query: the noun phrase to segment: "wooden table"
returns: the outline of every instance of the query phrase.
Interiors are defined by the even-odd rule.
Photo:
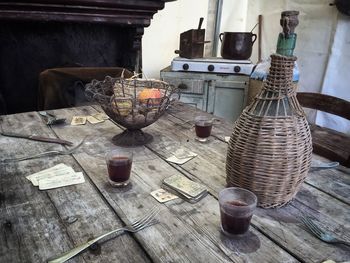
[[[319,262],[330,259],[341,263],[350,259],[349,247],[324,243],[312,236],[299,221],[300,215],[305,213],[350,241],[350,216],[350,177],[347,168],[312,171],[293,202],[280,209],[257,209],[252,221],[252,226],[245,238],[229,239],[220,232],[220,218],[217,197],[219,191],[225,187],[225,164],[227,145],[223,137],[231,135],[232,123],[224,122],[218,126],[214,126],[210,143],[202,144],[194,140],[194,131],[178,124],[191,119],[198,113],[196,109],[179,104],[172,107],[155,123],[144,129],[153,135],[154,141],[147,146],[136,148],[130,187],[119,189],[111,187],[107,181],[107,170],[104,157],[106,151],[115,147],[111,142],[111,138],[122,130],[114,122],[108,121],[95,125],[89,124],[79,126],[63,125],[50,128],[45,125],[38,113],[34,112],[1,116],[1,127],[6,130],[63,138],[77,143],[89,134],[84,145],[72,155],[49,157],[5,164],[1,162],[0,175],[0,262],[42,262],[96,236],[133,221],[155,205],[162,209],[158,218],[160,223],[134,234],[125,233],[73,258],[71,262]],[[161,205],[149,193],[160,188],[163,178],[180,173],[208,187],[210,194],[195,205],[179,199]],[[53,166],[59,163],[64,163],[73,167],[75,171],[83,171],[86,180],[83,184],[42,191],[32,185],[24,176]],[[50,149],[63,149],[60,145],[0,136],[1,159],[38,153]],[[168,163],[165,159],[170,156],[173,150],[182,147],[197,153],[197,157],[182,165]],[[98,106],[85,106],[77,108],[63,109],[52,111],[57,115],[71,120],[72,116],[93,114],[100,110]]]

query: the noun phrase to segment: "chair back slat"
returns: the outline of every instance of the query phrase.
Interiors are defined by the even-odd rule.
[[[343,99],[328,95],[316,93],[298,92],[297,94],[297,98],[299,102],[303,107],[307,108],[314,109],[333,114],[344,118],[350,120],[350,102]]]

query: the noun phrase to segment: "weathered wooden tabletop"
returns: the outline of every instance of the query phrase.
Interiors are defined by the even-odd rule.
[[[225,164],[227,145],[223,137],[230,136],[233,124],[227,122],[214,126],[210,142],[205,144],[195,141],[194,131],[182,122],[193,119],[198,113],[196,109],[181,104],[171,107],[158,121],[144,129],[154,137],[153,142],[146,146],[135,149],[130,188],[111,188],[107,181],[107,169],[104,157],[106,151],[114,147],[110,139],[122,129],[111,121],[95,124],[76,126],[67,125],[47,127],[37,112],[0,116],[3,130],[61,138],[78,143],[88,134],[85,144],[72,155],[46,157],[18,162],[0,163],[0,262],[44,262],[49,258],[62,253],[94,237],[130,222],[137,218],[156,205],[162,209],[158,217],[160,223],[134,234],[126,233],[102,243],[97,248],[88,250],[73,258],[71,262],[293,262],[322,262],[329,259],[339,262],[350,260],[350,247],[324,243],[312,236],[300,222],[301,213],[306,213],[324,226],[350,241],[350,175],[346,168],[311,171],[306,181],[293,202],[280,209],[257,209],[248,234],[242,238],[229,239],[220,232],[220,217],[217,197],[219,191],[225,187]],[[191,204],[179,199],[161,205],[149,193],[160,188],[163,178],[180,173],[207,186],[211,194],[197,203]],[[53,166],[62,162],[84,173],[86,183],[44,191],[40,191],[24,177],[30,174]],[[63,149],[61,145],[0,136],[0,159],[16,157],[54,149]],[[194,159],[180,166],[164,160],[179,146],[199,154]],[[74,115],[89,115],[101,110],[96,105],[51,111],[60,117],[66,117],[69,122]]]

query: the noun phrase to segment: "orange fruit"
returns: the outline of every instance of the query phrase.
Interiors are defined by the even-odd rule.
[[[138,100],[143,104],[149,103],[151,105],[156,105],[160,103],[163,96],[160,90],[155,88],[145,88],[140,92],[138,96]]]

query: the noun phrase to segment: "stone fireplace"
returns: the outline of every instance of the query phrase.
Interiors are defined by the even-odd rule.
[[[38,90],[38,75],[46,69],[60,67],[122,67],[139,73],[142,62],[142,53],[141,40],[145,27],[150,26],[150,21],[155,13],[163,8],[165,0],[50,0],[0,2],[0,110],[0,114],[21,112],[37,110]]]

